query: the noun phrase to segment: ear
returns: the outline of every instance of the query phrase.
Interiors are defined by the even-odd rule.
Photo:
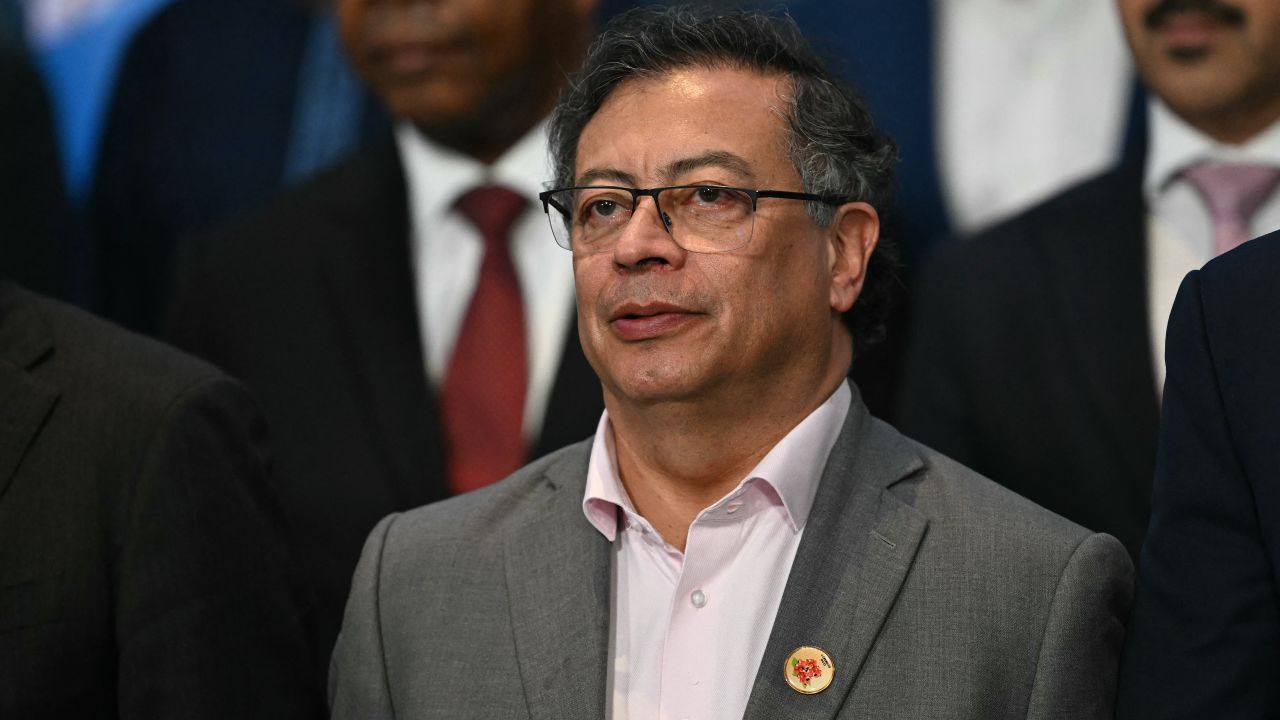
[[[853,305],[862,290],[869,261],[879,240],[880,222],[876,209],[865,202],[852,202],[840,206],[829,229],[830,305],[838,313],[847,312]]]

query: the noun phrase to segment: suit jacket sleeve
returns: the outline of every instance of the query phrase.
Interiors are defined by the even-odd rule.
[[[1060,576],[1041,646],[1027,717],[1034,718],[1109,719],[1113,717],[1117,676],[1126,623],[1134,592],[1132,564],[1124,547],[1110,535],[1096,534],[1085,539],[1076,549]]]
[[[1180,288],[1172,313],[1167,338],[1167,373],[1151,525],[1142,553],[1142,583],[1125,657],[1118,717],[1128,718],[1270,717],[1280,710],[1280,687],[1275,678],[1280,664],[1280,632],[1274,570],[1268,558],[1254,500],[1254,490],[1242,468],[1219,381],[1221,372],[1206,324],[1198,273],[1191,273]]]
[[[117,517],[111,549],[119,659],[118,700],[121,717],[278,718],[317,717],[322,707],[304,603],[300,600],[282,532],[282,520],[268,488],[264,424],[248,394],[234,382],[218,376],[202,379],[178,394],[158,422]]]
[[[379,589],[383,553],[389,529],[396,515],[391,515],[379,522],[367,540],[353,578],[351,593],[347,603],[342,629],[339,635],[330,666],[329,685],[329,701],[332,720],[354,719],[371,720],[394,717],[386,674],[381,636]]]

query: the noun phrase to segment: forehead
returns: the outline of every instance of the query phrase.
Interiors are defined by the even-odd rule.
[[[617,85],[584,128],[578,143],[576,173],[579,178],[602,169],[615,168],[647,181],[677,179],[663,176],[689,158],[729,154],[744,160],[755,180],[783,175],[790,165],[786,151],[789,83],[785,77],[742,69],[689,67],[671,70],[657,75],[630,79]]]

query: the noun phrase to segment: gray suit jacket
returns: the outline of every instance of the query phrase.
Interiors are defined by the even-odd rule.
[[[1020,498],[874,420],[857,399],[829,459],[746,709],[745,718],[1110,718],[1119,654],[1133,591],[1133,569],[1124,548],[1111,536],[1093,534]],[[382,520],[369,539],[358,567],[329,676],[333,718],[524,718],[540,720],[595,719],[607,714],[612,558],[610,543],[586,521],[581,508],[590,441],[545,456],[496,486]],[[802,644],[824,648],[837,664],[833,684],[819,695],[800,695],[785,685],[782,669],[788,653]]]

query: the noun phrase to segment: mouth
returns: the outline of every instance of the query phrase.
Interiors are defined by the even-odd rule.
[[[371,48],[370,55],[372,60],[387,73],[394,76],[409,76],[430,72],[442,65],[457,59],[462,55],[462,47],[455,43],[415,41],[398,41],[381,43]]]
[[[608,323],[614,334],[624,341],[637,341],[650,340],[673,333],[698,317],[700,313],[675,305],[664,303],[624,303],[613,310],[608,317]]]
[[[1193,59],[1206,53],[1215,36],[1220,32],[1243,27],[1247,18],[1241,9],[1217,0],[1162,0],[1144,17],[1144,23],[1148,30],[1155,32],[1174,56]]]

